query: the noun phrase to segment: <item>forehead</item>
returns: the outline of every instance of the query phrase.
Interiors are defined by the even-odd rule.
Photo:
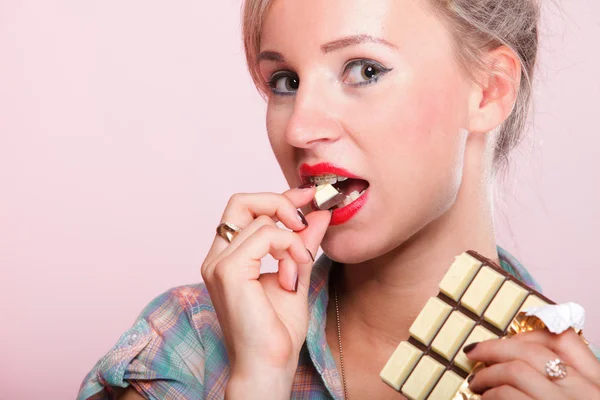
[[[429,10],[426,5],[427,0],[274,0],[266,17],[261,37],[261,51],[301,44],[305,48],[318,48],[323,43],[343,37],[364,34],[383,38],[398,46],[410,43],[415,44],[427,42],[427,38],[436,36],[442,28],[440,22]]]

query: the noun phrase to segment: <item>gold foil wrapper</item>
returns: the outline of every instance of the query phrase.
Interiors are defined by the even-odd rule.
[[[471,373],[463,383],[457,392],[451,400],[480,400],[481,396],[472,392],[469,388],[469,379],[479,371],[487,366],[483,363],[477,363]]]
[[[543,330],[547,329],[547,327],[542,320],[535,316],[527,316],[525,312],[520,312],[512,321],[508,329],[507,333],[507,337],[511,337],[517,334],[537,330]],[[584,338],[582,329],[571,328],[577,333],[585,344],[589,345],[588,341]]]
[[[507,331],[507,335],[501,339],[509,338],[517,334],[537,330],[542,330],[546,329],[546,325],[538,318],[534,316],[527,316],[525,312],[520,312],[512,321]],[[480,400],[481,396],[472,392],[469,388],[469,379],[486,366],[484,363],[477,363],[471,373],[463,383],[452,399],[453,400]],[[581,335],[581,332],[577,332]]]
[[[517,334],[537,330],[545,330],[546,326],[542,320],[535,316],[527,316],[525,312],[520,312],[512,321],[507,331],[507,336],[511,337]]]

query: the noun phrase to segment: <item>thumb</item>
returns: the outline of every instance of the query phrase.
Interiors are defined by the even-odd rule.
[[[308,223],[308,227],[297,234],[303,239],[306,247],[313,257],[316,257],[317,252],[329,225],[331,218],[331,211],[316,211],[307,215],[306,219]],[[299,291],[301,286],[307,290],[309,286],[313,263],[312,262],[308,264],[298,264],[298,271]]]

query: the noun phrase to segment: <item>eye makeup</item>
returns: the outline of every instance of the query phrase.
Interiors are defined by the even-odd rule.
[[[378,62],[370,59],[353,59],[343,65],[341,75],[341,81],[344,85],[357,88],[370,85],[376,84],[380,78],[393,70],[393,68],[389,68]],[[273,73],[270,78],[266,80],[266,85],[274,95],[281,96],[291,96],[295,94],[299,88],[300,84],[300,79],[297,73],[287,70],[280,70]]]

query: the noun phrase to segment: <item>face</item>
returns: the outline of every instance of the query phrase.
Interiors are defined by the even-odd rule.
[[[365,192],[357,200],[335,211],[322,247],[326,254],[338,262],[355,263],[375,258],[393,250],[445,213],[454,204],[461,181],[469,118],[468,101],[472,84],[460,69],[453,52],[452,40],[442,21],[428,10],[425,0],[275,0],[267,16],[262,34],[259,67],[268,95],[267,130],[274,153],[290,186],[298,186],[310,175],[335,174],[354,178],[345,182],[344,191]]]

